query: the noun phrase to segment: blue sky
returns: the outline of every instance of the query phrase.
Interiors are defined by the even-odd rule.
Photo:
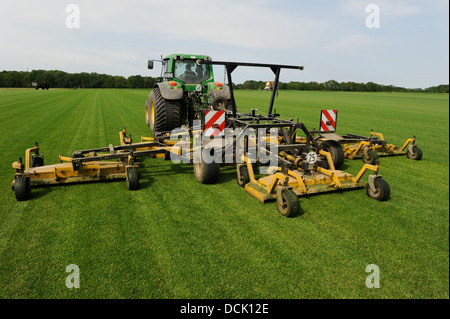
[[[147,59],[173,53],[207,54],[216,60],[304,65],[305,71],[283,70],[280,81],[315,81],[322,82],[332,79],[339,81],[373,82],[416,88],[449,83],[449,2],[445,0],[370,0],[272,1],[258,0],[242,1],[178,0],[165,1],[141,0],[68,0],[16,1],[1,0],[0,13],[0,70],[58,69],[68,72],[94,72],[128,76],[138,74],[145,76],[159,76],[159,67],[151,71],[146,68]],[[233,74],[235,82],[239,83],[249,79],[266,81],[274,78],[270,70],[239,67]],[[65,12],[68,4],[76,4],[80,11],[80,28],[67,28],[66,20],[70,13]],[[368,4],[376,4],[380,10],[380,28],[367,28],[366,21],[369,14],[366,10]],[[216,71],[216,80],[223,80],[223,71],[219,67]]]

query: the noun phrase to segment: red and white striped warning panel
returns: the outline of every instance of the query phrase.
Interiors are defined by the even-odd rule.
[[[321,132],[334,132],[336,129],[337,114],[337,110],[321,110],[321,114],[320,129]]]
[[[205,123],[204,136],[220,136],[224,134],[225,122],[225,111],[205,111]]]

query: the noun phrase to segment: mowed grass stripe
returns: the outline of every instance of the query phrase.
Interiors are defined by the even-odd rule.
[[[280,92],[275,108],[285,117],[298,117],[310,127],[318,124],[320,108],[339,108],[338,131],[366,134],[375,123],[390,141],[393,135],[402,144],[408,133],[422,125],[434,129],[417,132],[419,145],[425,152],[423,161],[415,162],[402,157],[382,159],[381,173],[392,186],[391,200],[381,204],[366,197],[365,189],[299,198],[305,214],[293,219],[281,218],[274,203],[260,204],[236,184],[234,168],[222,168],[218,185],[199,185],[193,174],[192,166],[184,164],[176,165],[161,159],[142,160],[140,191],[129,192],[124,182],[116,182],[54,187],[33,190],[34,198],[26,203],[17,203],[11,190],[3,193],[0,208],[0,296],[39,298],[307,298],[408,298],[448,297],[448,167],[444,134],[449,129],[442,125],[448,122],[448,105],[441,101],[427,100],[429,109],[423,110],[422,121],[408,119],[406,109],[411,106],[420,113],[424,100],[409,98],[416,95],[403,95],[406,99],[373,94],[355,94],[319,92]],[[42,93],[59,94],[61,109],[38,99],[43,111],[39,124],[53,119],[51,128],[38,130],[40,136],[53,146],[45,150],[46,163],[56,162],[57,154],[69,155],[76,149],[119,144],[117,132],[125,125],[135,141],[151,134],[144,121],[144,106],[149,92],[145,90],[52,90]],[[14,158],[0,168],[5,187],[9,187],[13,174],[11,164],[29,145],[30,134],[17,134]],[[236,91],[239,105],[257,106],[264,114],[268,104],[268,92]],[[79,264],[82,275],[82,289],[70,290],[65,287],[65,267],[71,263]],[[379,264],[382,276],[382,289],[370,290],[365,287],[365,267],[371,263]],[[396,109],[406,120],[393,126],[382,119]],[[354,174],[363,166],[360,160],[345,162],[344,168]],[[377,113],[362,106],[368,104],[375,106]],[[440,115],[440,122],[434,122],[433,114]],[[348,115],[358,113],[358,122]]]

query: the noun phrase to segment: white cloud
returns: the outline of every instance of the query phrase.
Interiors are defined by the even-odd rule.
[[[277,12],[273,4],[266,6],[260,1],[229,1],[219,4],[209,1],[183,1],[175,0],[170,2],[152,1],[131,1],[127,2],[111,1],[98,1],[80,6],[85,27],[96,26],[94,32],[116,32],[120,34],[137,31],[151,36],[155,34],[165,36],[172,40],[184,39],[188,38],[190,41],[223,44],[254,49],[279,49],[309,46],[325,24],[324,22],[309,18],[298,13]]]
[[[413,4],[412,1],[398,0],[368,0],[364,1],[358,0],[351,0],[344,3],[343,7],[343,11],[348,14],[355,16],[364,17],[367,15],[365,8],[370,4],[375,4],[379,6],[380,10],[380,15],[388,17],[405,17],[419,15],[424,12],[424,7],[422,4],[418,4],[416,0]]]
[[[342,37],[342,38],[335,40],[325,47],[325,51],[335,54],[342,54],[350,56],[364,56],[370,58],[376,57],[375,50],[377,50],[384,46],[383,39],[381,38],[364,34],[353,34],[351,35]]]
[[[318,2],[281,0],[277,2],[261,0],[215,2],[208,0],[173,0],[169,1],[141,0],[120,1],[116,0],[71,0],[66,2],[58,0],[27,1],[23,0],[8,1],[4,0],[0,12],[0,70],[51,69],[58,69],[70,72],[97,72],[128,76],[134,74],[159,76],[158,69],[149,74],[146,68],[146,58],[158,58],[160,54],[181,53],[209,54],[216,60],[232,60],[305,65],[305,72],[296,73],[283,72],[283,81],[329,79],[332,68],[336,65],[342,66],[338,73],[340,78],[349,80],[369,61],[382,77],[386,69],[392,68],[393,60],[399,70],[408,70],[411,61],[422,59],[431,62],[424,67],[442,71],[442,66],[448,64],[448,1],[444,0],[361,0],[323,1]],[[366,6],[371,3],[379,4],[381,11],[381,29],[369,29],[365,28]],[[65,24],[67,16],[66,6],[71,3],[77,4],[80,9],[80,29],[67,29]],[[258,70],[246,68],[238,81],[249,78],[264,79],[265,75],[259,75]],[[422,40],[427,39],[427,46],[410,49]],[[370,82],[373,76],[365,73],[360,76]],[[400,71],[395,74],[402,82],[405,75]],[[422,81],[408,77],[412,81]],[[389,76],[386,82],[393,81]]]

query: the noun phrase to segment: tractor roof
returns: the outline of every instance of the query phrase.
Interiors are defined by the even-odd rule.
[[[199,59],[203,59],[205,58],[210,59],[210,57],[206,55],[202,55],[184,54],[171,54],[166,56],[165,55],[164,59],[172,59],[175,57],[182,57],[185,59],[194,59],[198,60]]]

